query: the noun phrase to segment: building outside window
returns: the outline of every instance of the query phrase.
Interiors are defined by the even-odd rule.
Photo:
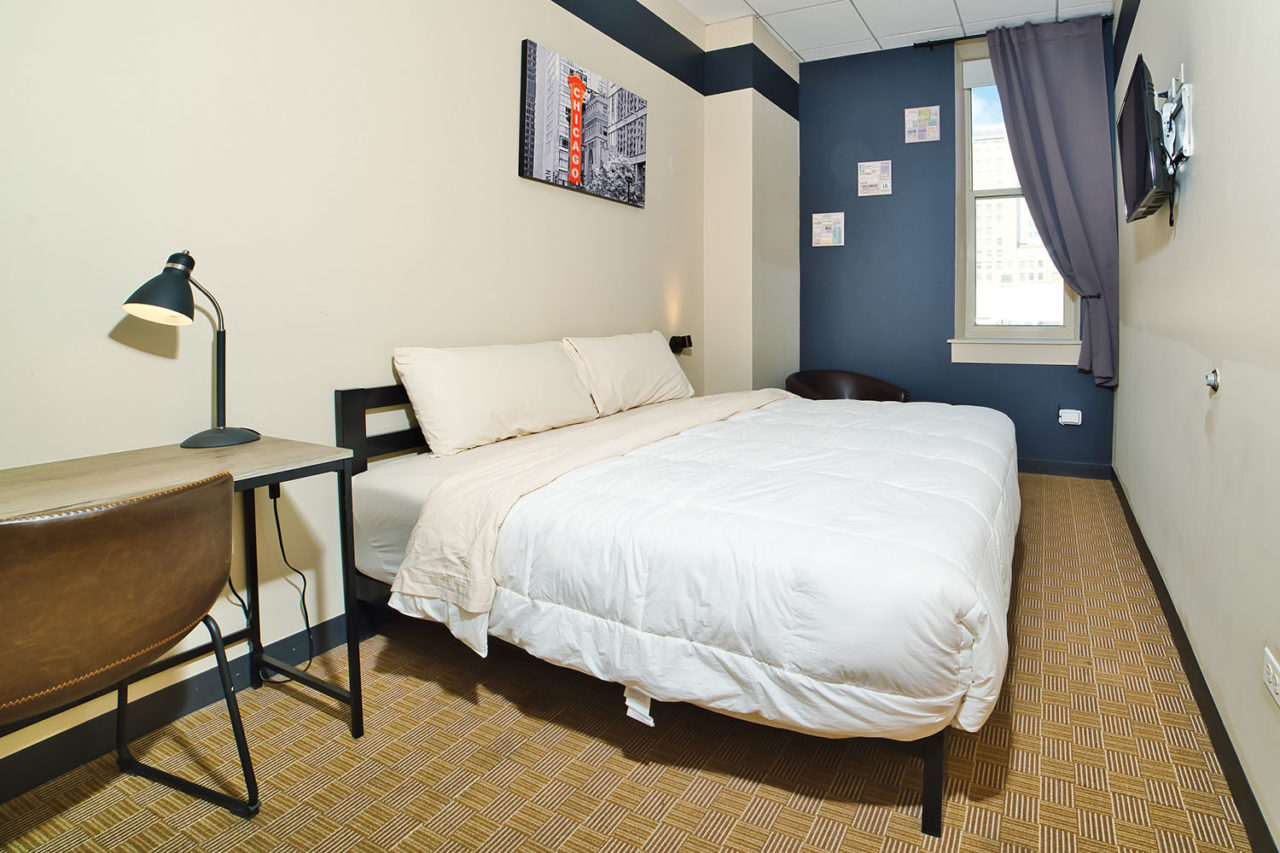
[[[1068,288],[1050,258],[1026,205],[1012,158],[999,94],[996,87],[984,40],[957,44],[957,225],[956,338],[952,340],[953,361],[985,361],[1075,364],[1078,348],[1078,297]]]

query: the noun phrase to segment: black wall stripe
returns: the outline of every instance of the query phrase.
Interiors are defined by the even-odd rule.
[[[659,16],[635,0],[551,0],[556,4],[705,96],[753,88],[794,118],[799,119],[799,84],[756,46],[749,44],[705,52]]]
[[[752,88],[797,120],[799,119],[799,84],[777,65],[753,43],[706,52],[704,95],[718,94]]]
[[[1150,549],[1139,527],[1122,485],[1113,470],[1111,480],[1145,569],[1151,581],[1187,678],[1224,776],[1228,784],[1254,853],[1277,853],[1277,847],[1258,804],[1213,698],[1183,625]]]
[[[559,6],[688,85],[699,93],[704,94],[704,51],[659,16],[635,0],[551,0]]]
[[[1117,70],[1121,66],[1132,30],[1140,2],[1140,0],[1123,0],[1121,8],[1116,19],[1114,37],[1113,60],[1114,66]]]
[[[799,83],[777,65],[755,45],[751,44],[753,55],[753,84],[755,89],[794,118],[799,120]]]
[[[705,56],[705,81],[703,95],[714,95],[752,87],[754,76],[753,53],[754,44],[745,44],[707,52]]]

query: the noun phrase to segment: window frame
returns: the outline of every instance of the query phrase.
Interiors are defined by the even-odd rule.
[[[1021,187],[974,190],[972,186],[973,153],[971,144],[972,102],[970,90],[964,84],[964,62],[989,58],[985,37],[955,43],[955,54],[956,181],[955,337],[949,340],[953,362],[1052,364],[1075,365],[1079,355],[1079,296],[1063,283],[1064,325],[1058,326],[977,325],[976,320],[976,272],[977,250],[976,205],[980,199],[1023,198]]]

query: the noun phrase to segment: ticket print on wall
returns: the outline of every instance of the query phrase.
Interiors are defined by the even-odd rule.
[[[527,39],[522,44],[523,65],[518,175],[641,207],[645,198],[647,100],[558,54]]]

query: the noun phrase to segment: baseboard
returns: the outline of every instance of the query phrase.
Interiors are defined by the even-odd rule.
[[[112,710],[0,759],[0,803],[115,749],[115,714]],[[223,701],[222,687],[215,667],[130,702],[128,707],[130,736],[135,738],[155,730],[209,704]],[[295,665],[306,661],[308,648],[305,630],[265,646],[266,655]],[[316,655],[345,643],[345,616],[340,615],[313,627],[314,650]],[[249,672],[247,647],[245,653],[229,661],[236,691],[249,688]]]
[[[1122,506],[1127,523],[1160,604],[1185,672],[1222,770],[1231,792],[1254,853],[1278,853],[1276,844],[1252,790],[1190,643],[1188,637],[1150,549],[1139,527],[1122,485],[1113,469],[1110,478]]]
[[[1045,460],[1024,459],[1020,458],[1018,462],[1018,468],[1021,473],[1042,474],[1076,477],[1095,479],[1110,479],[1112,475],[1112,467],[1108,464],[1100,464]]]

